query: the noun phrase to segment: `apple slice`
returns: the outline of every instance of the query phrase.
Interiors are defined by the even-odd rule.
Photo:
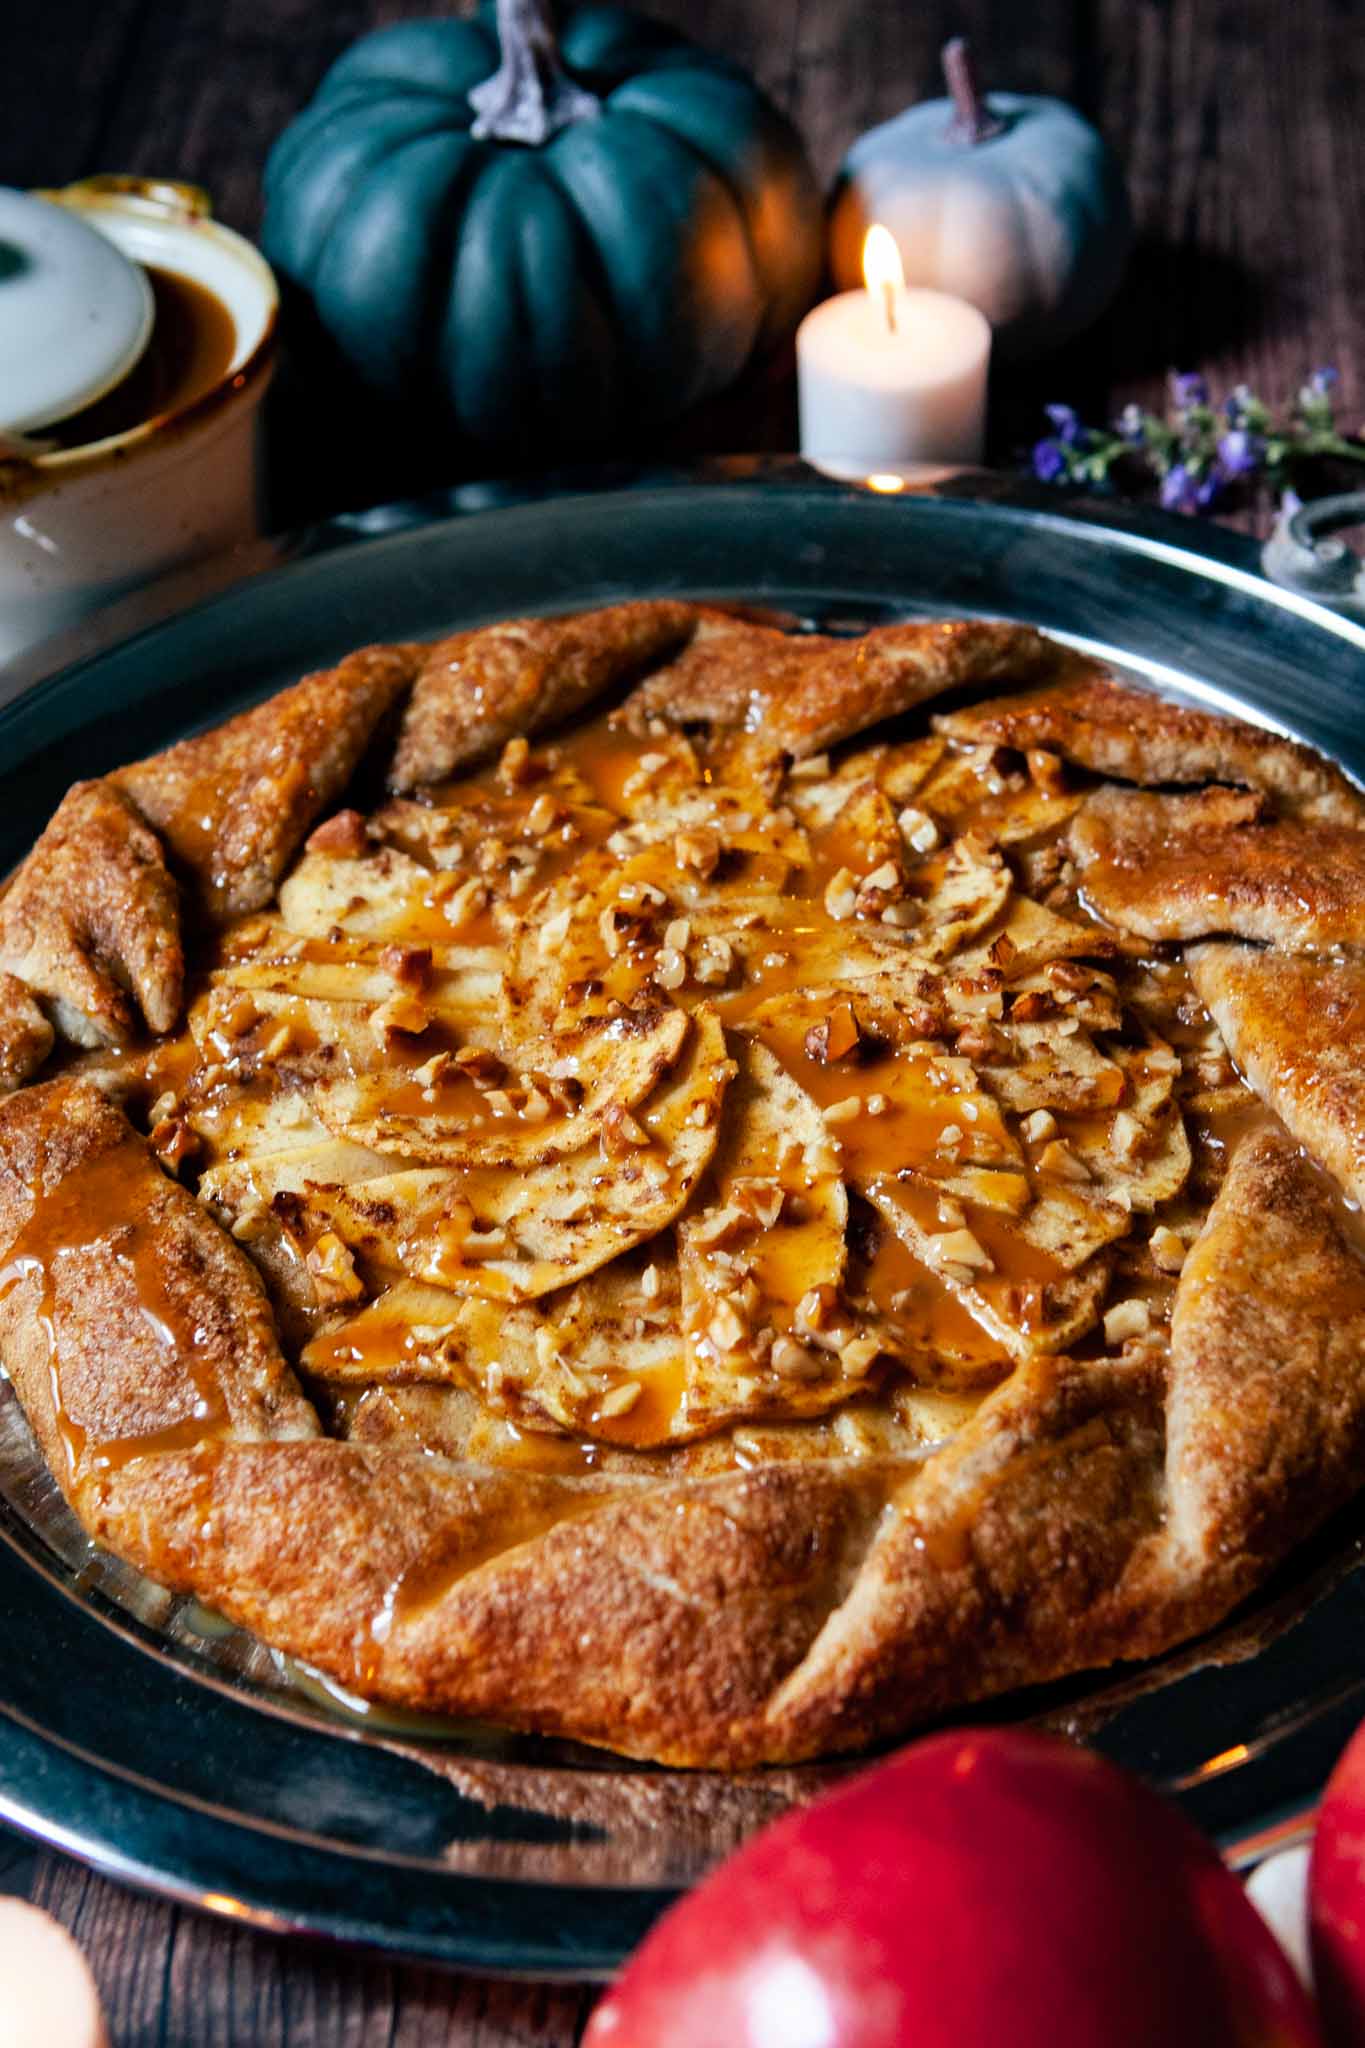
[[[1101,1758],[1054,1737],[997,1728],[934,1735],[761,1833],[659,1923],[591,2019],[584,2048],[944,2048],[1318,2048],[1321,2038],[1306,1996],[1274,1939],[1210,1845],[1160,1796]]]

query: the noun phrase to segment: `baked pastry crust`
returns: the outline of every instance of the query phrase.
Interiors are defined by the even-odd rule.
[[[86,1051],[0,1102],[0,1355],[60,1485],[94,1539],[368,1696],[565,1735],[676,1763],[739,1767],[859,1748],[946,1708],[1080,1669],[1160,1652],[1217,1621],[1365,1480],[1365,1267],[1342,1189],[1361,1199],[1362,815],[1353,786],[1305,749],[1125,687],[1023,628],[946,621],[802,640],[708,608],[661,602],[463,633],[436,649],[369,649],[235,721],[68,797],[0,907],[0,1043],[12,1085],[41,1070],[55,1033]],[[321,818],[396,718],[391,787],[407,792],[504,749],[500,767],[436,793]],[[1004,698],[820,758],[944,691],[1011,679],[1031,692]],[[614,723],[534,756],[523,739],[634,683]],[[1189,785],[1179,796],[1075,779],[1075,775]]]

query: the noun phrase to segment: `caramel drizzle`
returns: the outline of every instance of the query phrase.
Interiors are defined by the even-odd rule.
[[[509,906],[518,916],[553,882],[633,819],[628,790],[638,792],[651,755],[664,761],[664,778],[697,770],[692,792],[710,800],[727,849],[721,880],[739,896],[763,894],[770,908],[769,947],[736,986],[701,985],[691,976],[668,997],[683,1008],[714,1001],[728,1026],[756,1031],[824,1110],[856,1093],[862,1105],[837,1128],[846,1177],[856,1185],[922,1171],[928,1204],[945,1134],[958,1125],[966,1140],[957,1160],[1035,1179],[1006,1118],[980,1082],[970,1094],[975,1117],[962,1117],[963,1085],[937,1075],[935,1050],[912,1044],[886,1047],[862,1072],[856,1062],[823,1065],[806,1054],[798,1031],[782,1018],[754,1018],[760,1003],[803,986],[803,948],[810,937],[859,928],[833,917],[825,896],[833,877],[858,864],[845,819],[805,828],[807,858],[793,861],[772,852],[767,799],[735,778],[724,740],[689,751],[677,738],[636,737],[600,718],[583,725],[555,747],[530,754],[515,788],[496,766],[428,794],[423,804],[460,820],[464,865],[433,872],[416,822],[385,827],[389,841],[423,865],[424,881],[390,931],[411,943],[489,943],[505,935],[495,911],[454,932],[437,898],[478,870],[478,835],[539,848],[533,890]],[[947,1286],[884,1228],[859,1272],[862,1294],[903,1341],[906,1365],[922,1383],[979,1386],[1009,1369],[1009,1360]],[[573,926],[560,968],[590,991],[578,1014],[586,1018],[649,993],[657,968],[660,931],[668,917],[686,917],[687,868],[671,835],[618,857],[612,879],[657,887],[674,906],[628,930],[614,958],[603,952],[596,920]],[[995,1271],[978,1283],[983,1296],[1006,1296],[1025,1332],[1044,1321],[1047,1289],[1061,1271],[1057,1261],[980,1205],[958,1197]],[[384,1107],[405,1114],[520,1119],[517,1103],[490,1112],[463,1075],[426,1089],[406,1077],[385,1089]],[[593,1434],[607,1441],[643,1446],[667,1438],[673,1420],[662,1385],[626,1416],[593,1424]],[[956,788],[939,813],[953,836],[990,825],[1009,811],[997,777],[981,775],[975,799]],[[382,1072],[415,1072],[442,1043],[439,1016],[428,1031],[406,1043],[400,1036],[361,1064]],[[944,878],[946,854],[938,848],[901,861],[907,895],[921,898]],[[1076,799],[1038,804],[1044,820],[1028,837],[1035,848],[1064,827]],[[1061,1133],[1106,1127],[1122,1103],[1056,1117]],[[402,1356],[391,1359],[377,1329],[361,1348],[377,1369],[402,1371]],[[1046,898],[1066,917],[1093,922],[1074,891]],[[548,801],[556,811],[553,831],[537,834],[530,821]],[[338,1338],[358,1361],[351,1325]],[[869,782],[881,775],[875,752],[868,759]],[[948,748],[945,759],[960,763],[963,750]],[[326,1371],[321,1350],[307,1364]]]
[[[168,1290],[162,1269],[159,1224],[152,1210],[167,1186],[137,1133],[131,1133],[74,1171],[45,1195],[38,1180],[28,1186],[33,1213],[14,1239],[0,1275],[0,1302],[25,1285],[38,1295],[32,1318],[45,1343],[52,1413],[68,1484],[76,1484],[97,1471],[117,1470],[132,1459],[154,1452],[185,1449],[225,1432],[229,1420],[220,1385],[203,1357],[200,1334]],[[191,1412],[154,1429],[111,1439],[92,1434],[72,1410],[64,1388],[59,1303],[63,1265],[99,1248],[132,1282],[140,1318],[154,1341],[172,1355],[194,1390]]]

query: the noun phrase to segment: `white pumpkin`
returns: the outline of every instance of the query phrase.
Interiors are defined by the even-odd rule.
[[[833,201],[830,256],[836,284],[849,289],[861,283],[861,249],[866,228],[876,220],[886,225],[899,245],[908,285],[934,287],[971,301],[992,321],[997,355],[1017,359],[1053,349],[1089,324],[1114,296],[1132,245],[1132,219],[1122,173],[1099,133],[1067,104],[1044,96],[977,92],[963,44],[947,47],[943,58],[955,98],[927,100],[865,134],[847,152]]]

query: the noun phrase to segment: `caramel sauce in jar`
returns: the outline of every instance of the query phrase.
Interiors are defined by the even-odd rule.
[[[146,265],[155,305],[153,331],[143,354],[119,384],[91,405],[44,430],[42,438],[54,440],[63,448],[74,448],[114,436],[187,407],[219,385],[226,378],[237,347],[237,330],[230,310],[213,292],[183,273]]]

